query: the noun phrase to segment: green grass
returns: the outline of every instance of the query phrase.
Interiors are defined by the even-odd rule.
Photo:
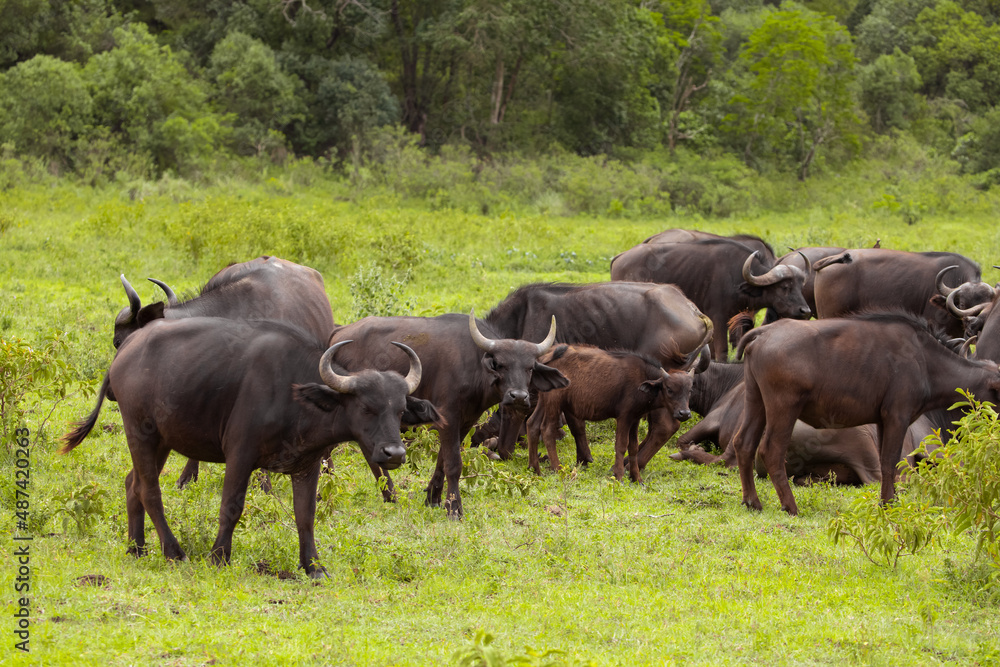
[[[631,664],[998,664],[1000,632],[996,593],[981,590],[982,568],[972,563],[973,541],[961,535],[890,570],[873,565],[853,548],[831,544],[827,521],[860,491],[819,485],[794,489],[802,515],[793,519],[780,512],[770,483],[758,484],[766,510],[756,515],[741,509],[736,472],[673,462],[664,453],[650,463],[645,486],[615,483],[608,476],[614,450],[610,424],[589,425],[596,462],[585,470],[529,477],[523,449],[513,460],[485,467],[532,481],[526,497],[470,486],[463,490],[467,518],[457,523],[421,502],[434,459],[425,452],[395,475],[401,502],[384,505],[357,448],[347,444],[336,452],[334,469],[326,480],[316,539],[330,579],[316,584],[296,573],[297,552],[288,480],[277,478],[275,498],[253,489],[234,539],[234,563],[220,570],[205,562],[216,528],[222,466],[203,464],[200,481],[182,492],[172,487],[184,461],[172,455],[162,479],[167,518],[192,560],[174,565],[165,562],[148,519],[147,536],[153,555],[139,560],[126,556],[123,478],[131,465],[115,405],[105,405],[97,430],[69,457],[55,454],[57,436],[92,408],[91,399],[76,395],[59,405],[32,456],[32,654],[13,652],[13,456],[2,447],[0,577],[4,597],[1,657],[40,664],[440,664],[471,650],[480,628],[497,638],[489,647],[509,659],[556,649],[561,663]],[[339,183],[154,188],[139,202],[125,192],[56,187],[0,192],[0,215],[11,222],[0,237],[0,335],[38,341],[53,327],[70,333],[69,361],[96,384],[112,359],[111,321],[126,300],[117,276],[124,271],[146,302],[161,298],[145,276],[166,280],[180,294],[195,290],[223,265],[271,252],[322,270],[338,323],[351,318],[350,277],[370,260],[402,280],[418,314],[486,311],[514,287],[537,280],[606,281],[610,257],[657,231],[675,226],[761,234],[780,251],[787,245],[869,246],[880,236],[883,248],[958,250],[983,264],[985,280],[999,281],[1000,239],[994,228],[998,202],[988,193],[926,213],[914,226],[878,202],[879,185],[858,179],[812,183],[793,197],[802,204],[739,219],[550,217],[527,208],[489,216],[430,208],[383,192],[346,202]],[[100,522],[87,535],[64,529],[59,498],[94,482],[109,493]],[[103,587],[80,582],[86,575],[104,575]],[[27,425],[33,429],[49,406],[40,406]]]

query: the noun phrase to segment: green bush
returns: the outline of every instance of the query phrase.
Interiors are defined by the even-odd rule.
[[[79,66],[61,61],[50,56],[40,55],[17,65],[0,76],[0,143],[8,142],[17,146],[19,152],[39,158],[61,167],[60,172],[72,165],[75,143],[89,129],[92,112],[92,100],[81,77]]]
[[[37,443],[52,412],[58,403],[65,399],[72,388],[78,384],[86,391],[92,391],[81,383],[76,371],[68,367],[63,357],[67,350],[65,334],[61,332],[52,332],[41,346],[34,346],[19,338],[0,337],[0,436],[10,450],[15,429],[28,425],[34,436],[33,443]],[[32,418],[29,424],[29,414]]]
[[[976,557],[986,554],[995,567],[1000,567],[1000,419],[991,404],[977,401],[968,393],[962,392],[968,401],[953,405],[967,409],[948,443],[943,443],[938,433],[929,436],[915,454],[927,457],[907,477],[896,501],[886,506],[875,502],[876,491],[864,494],[854,501],[846,513],[839,514],[829,523],[829,533],[835,542],[846,537],[854,540],[869,559],[876,563],[895,566],[901,554],[914,554],[937,541],[939,531],[949,530],[955,533],[973,532],[977,539]],[[1000,584],[1000,571],[995,571],[991,585]]]

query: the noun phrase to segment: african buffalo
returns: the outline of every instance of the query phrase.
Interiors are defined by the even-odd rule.
[[[979,399],[996,402],[1000,396],[1000,371],[996,363],[968,360],[952,352],[930,330],[925,319],[901,311],[861,314],[846,318],[823,319],[806,322],[781,321],[751,331],[741,339],[736,355],[744,354],[745,408],[735,445],[745,505],[756,510],[762,508],[754,484],[753,465],[759,446],[764,458],[764,464],[784,508],[790,515],[798,513],[785,470],[785,459],[796,418],[815,428],[841,428],[871,423],[878,424],[882,502],[894,498],[895,467],[900,458],[906,430],[921,414],[948,406],[957,399],[956,387],[971,390]]]
[[[647,238],[641,243],[648,244],[689,243],[696,241],[726,239],[733,240],[744,244],[754,250],[758,250],[762,261],[774,263],[776,258],[772,246],[759,237],[751,234],[739,234],[724,236],[699,230],[675,229],[663,231]]]
[[[105,394],[117,396],[133,466],[125,481],[130,553],[145,554],[144,513],[148,513],[157,531],[164,556],[174,561],[187,558],[165,520],[158,478],[169,453],[174,450],[192,459],[226,464],[218,533],[210,557],[219,565],[230,562],[233,529],[242,514],[248,482],[257,467],[291,475],[295,518],[299,539],[300,564],[311,577],[323,576],[313,536],[317,484],[322,456],[339,442],[357,440],[368,459],[386,468],[398,467],[405,459],[405,448],[400,439],[400,422],[431,422],[440,419],[432,403],[409,396],[421,381],[421,362],[414,351],[396,342],[410,365],[405,378],[400,373],[365,370],[349,376],[331,366],[335,353],[350,341],[343,341],[325,350],[308,331],[274,321],[241,322],[219,318],[193,318],[152,324],[136,332],[122,345],[105,377],[93,412],[64,437],[63,454],[79,445],[95,425]]]
[[[961,254],[945,252],[924,252],[918,253],[884,249],[867,248],[850,250],[814,262],[816,311],[819,318],[830,318],[870,310],[898,308],[924,318],[953,337],[962,336],[964,328],[961,318],[952,315],[946,306],[946,298],[953,290],[952,304],[965,310],[992,298],[989,286],[981,283],[979,266]],[[957,287],[949,288],[948,283]]]
[[[212,276],[195,298],[181,302],[170,287],[161,281],[149,279],[162,288],[167,298],[166,308],[161,301],[143,307],[139,296],[122,274],[121,279],[130,305],[121,310],[115,320],[113,347],[118,348],[127,337],[150,322],[161,318],[170,320],[201,316],[222,317],[237,320],[251,320],[266,319],[282,321],[297,325],[313,335],[318,342],[326,343],[335,326],[322,275],[314,269],[275,257],[263,256],[253,260],[228,266]],[[182,489],[189,481],[198,480],[198,461],[190,460],[178,478],[177,486]]]
[[[576,442],[578,464],[592,462],[584,421],[616,420],[615,462],[612,470],[619,482],[624,475],[624,457],[627,451],[630,458],[629,474],[632,481],[641,483],[641,475],[636,463],[638,447],[637,431],[640,418],[654,410],[669,413],[674,431],[690,417],[688,402],[694,371],[665,371],[657,362],[634,353],[602,350],[590,345],[560,345],[539,360],[563,373],[569,380],[569,386],[541,394],[528,424],[529,467],[539,474],[538,441],[540,436],[546,447],[552,469],[559,470],[559,462],[555,444],[560,423],[560,415],[564,415]]]
[[[440,443],[435,471],[427,487],[427,504],[440,507],[446,480],[448,493],[443,498],[450,516],[459,517],[463,511],[458,481],[462,472],[461,441],[487,408],[498,404],[526,411],[529,405],[529,394],[532,390],[543,392],[566,386],[569,382],[560,372],[536,361],[554,345],[556,334],[556,319],[552,316],[548,333],[540,344],[504,337],[485,321],[478,321],[471,312],[468,316],[449,314],[431,318],[419,317],[369,317],[336,329],[330,342],[353,339],[359,342],[344,350],[341,359],[345,367],[372,367],[382,370],[405,368],[405,356],[388,348],[388,341],[403,340],[420,354],[424,369],[423,380],[413,395],[432,401],[443,417],[437,427]]]
[[[881,479],[878,451],[877,427],[873,424],[841,429],[817,429],[797,420],[790,437],[784,469],[789,478],[822,479],[832,476],[836,484],[867,484]],[[745,397],[742,364],[713,364],[707,372],[694,379],[691,406],[695,405],[694,394],[717,394],[721,389],[726,391],[709,406],[702,419],[678,439],[679,452],[670,455],[673,460],[687,460],[702,464],[723,463],[729,468],[737,465],[734,437],[742,421]],[[936,427],[931,416],[943,410],[920,416],[906,431],[901,458],[911,459],[914,449]],[[721,455],[713,455],[696,445],[710,441],[724,451]],[[760,477],[766,474],[762,455],[759,450],[755,462],[755,470]],[[724,367],[724,373],[716,373],[716,366]],[[640,451],[640,467],[643,462]]]
[[[556,342],[593,345],[603,349],[628,350],[653,359],[665,369],[689,369],[713,333],[712,324],[676,286],[619,281],[588,284],[542,283],[524,285],[513,291],[487,314],[484,320],[500,337],[535,340],[543,336],[553,315],[559,323]],[[491,421],[500,420],[497,450],[502,459],[513,456],[517,435],[524,421],[524,414],[503,408]],[[658,442],[660,446],[672,436],[677,427],[670,427],[674,421],[669,412],[654,411],[649,417],[650,427],[644,442]]]
[[[838,254],[846,250],[841,247],[802,247],[791,251],[776,260],[776,264],[794,266],[806,272],[806,279],[803,285],[802,293],[813,314],[816,315],[816,308],[814,288],[816,271],[806,271],[808,261],[811,266],[815,266],[816,262],[830,256]],[[766,323],[777,321],[778,317],[770,311]]]
[[[708,239],[689,243],[667,244],[641,244],[616,256],[611,263],[611,279],[675,284],[712,321],[716,334],[713,341],[713,359],[724,360],[727,355],[726,331],[728,320],[743,311],[771,307],[782,317],[808,318],[812,313],[801,293],[807,272],[792,266],[776,266],[770,261],[761,261],[759,252],[739,242],[727,239]]]

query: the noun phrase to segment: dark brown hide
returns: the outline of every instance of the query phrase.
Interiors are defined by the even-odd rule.
[[[656,409],[669,414],[673,422],[672,427],[675,432],[681,422],[691,417],[688,405],[693,373],[684,371],[664,371],[657,363],[636,354],[625,352],[611,352],[584,345],[562,345],[539,361],[557,369],[570,380],[569,386],[539,395],[537,407],[528,422],[529,467],[539,474],[538,441],[540,436],[546,447],[552,469],[559,470],[556,444],[560,415],[564,415],[576,442],[577,463],[584,464],[592,461],[585,428],[585,421],[600,421],[613,418],[617,421],[613,473],[618,481],[624,476],[624,458],[627,451],[630,458],[629,474],[632,481],[642,482],[637,462],[638,446],[637,431],[640,418]]]
[[[742,338],[737,352],[746,352],[744,417],[735,443],[745,506],[761,509],[754,482],[753,465],[759,447],[767,470],[784,509],[792,515],[798,512],[784,467],[796,418],[815,428],[841,428],[876,423],[880,431],[879,454],[883,502],[894,498],[895,465],[900,459],[905,431],[922,413],[946,407],[956,400],[958,386],[972,391],[980,399],[995,402],[1000,394],[1000,373],[995,363],[966,360],[948,350],[917,317],[901,313],[881,313],[805,322],[781,321],[752,331]]]
[[[611,279],[675,284],[712,322],[714,327],[713,358],[720,361],[727,357],[727,341],[724,332],[730,319],[742,311],[772,308],[781,317],[805,318],[812,314],[802,295],[802,288],[805,278],[803,271],[792,266],[778,266],[747,245],[727,239],[714,239],[685,243],[663,244],[641,244],[615,257],[611,264]],[[750,263],[748,277],[744,278],[744,266],[754,252],[758,253]]]
[[[338,357],[346,368],[374,368],[380,370],[403,370],[407,362],[405,355],[389,347],[389,341],[397,340],[409,345],[419,354],[423,364],[423,380],[413,395],[431,401],[439,410],[444,422],[438,425],[440,444],[435,470],[427,488],[427,504],[434,506],[445,505],[450,515],[457,517],[463,512],[458,480],[462,473],[461,444],[463,438],[487,409],[498,404],[524,412],[529,408],[529,391],[543,392],[567,385],[567,380],[561,373],[536,361],[544,352],[537,343],[502,337],[486,322],[472,319],[479,332],[495,345],[492,351],[483,350],[470,334],[470,316],[451,314],[431,318],[415,317],[369,317],[337,329],[330,342],[351,339],[357,341]]]
[[[391,469],[405,461],[405,448],[398,435],[404,414],[423,420],[439,417],[430,403],[406,395],[420,376],[404,378],[400,373],[364,370],[350,376],[328,365],[334,349],[326,352],[308,333],[284,323],[265,321],[247,323],[217,318],[191,318],[154,323],[133,334],[121,347],[108,372],[94,412],[65,437],[64,454],[78,445],[95,425],[108,386],[118,400],[133,467],[126,479],[126,505],[131,553],[145,554],[144,518],[147,512],[156,529],[165,558],[182,561],[187,558],[165,520],[158,477],[171,450],[193,459],[226,464],[218,531],[211,555],[221,565],[230,560],[233,531],[243,510],[248,481],[257,468],[291,475],[295,518],[299,536],[300,564],[310,576],[322,576],[313,535],[317,484],[322,456],[338,443],[351,440],[358,442],[367,459]]]

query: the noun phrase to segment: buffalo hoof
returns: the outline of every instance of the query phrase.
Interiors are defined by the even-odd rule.
[[[743,503],[744,506],[751,510],[758,511],[762,511],[762,505],[759,499],[754,499],[750,501],[744,500]]]
[[[310,579],[317,580],[327,579],[330,577],[324,567],[319,566],[315,566],[311,571],[307,571],[307,574]]]
[[[132,543],[127,549],[126,553],[136,558],[141,557],[148,555],[148,548],[144,546],[138,546]]]

